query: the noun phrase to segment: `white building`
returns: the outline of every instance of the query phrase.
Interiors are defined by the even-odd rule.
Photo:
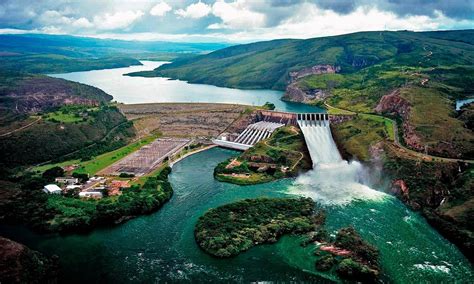
[[[79,193],[79,197],[84,198],[102,198],[103,196],[104,195],[100,192],[92,191],[88,192],[84,191]]]
[[[45,186],[44,186],[43,190],[45,193],[52,194],[61,194],[62,191],[60,187],[59,187],[55,184],[49,184]]]

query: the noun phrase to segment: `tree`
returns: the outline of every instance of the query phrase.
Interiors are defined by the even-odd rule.
[[[60,177],[64,175],[64,170],[60,167],[56,166],[56,167],[51,168],[42,173],[42,177],[49,182],[54,180],[56,177]]]
[[[263,106],[263,108],[270,110],[274,110],[276,108],[274,104],[270,102],[266,102]]]

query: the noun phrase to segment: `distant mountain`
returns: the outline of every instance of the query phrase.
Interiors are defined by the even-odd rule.
[[[436,61],[425,62],[423,66],[448,65],[471,65],[474,60],[474,30],[463,30],[461,31],[427,32],[414,32],[406,31],[390,32],[386,31],[378,32],[362,32],[338,36],[315,38],[303,40],[278,40],[241,45],[229,47],[193,58],[176,59],[173,63],[161,66],[153,72],[142,72],[134,75],[155,76],[163,76],[185,80],[195,83],[204,83],[222,86],[241,88],[267,88],[284,90],[290,81],[289,72],[321,64],[338,66],[340,73],[352,73],[367,67],[390,61],[393,65],[414,66],[418,64],[420,58],[424,56],[427,48],[437,53]]]
[[[0,35],[0,64],[4,72],[51,73],[58,73],[122,67],[134,65],[141,65],[137,59],[163,60],[167,61],[180,57],[184,58],[199,54],[206,53],[229,46],[228,44],[214,43],[181,43],[154,41],[132,41],[101,39],[58,35],[27,34],[23,35]]]
[[[70,36],[65,35],[27,34],[20,35],[0,35],[0,54],[5,52],[23,54],[57,54],[72,57],[97,56],[105,56],[121,54],[156,53],[160,52],[185,53],[206,53],[229,46],[231,44],[221,43],[186,43],[158,41],[131,41]]]

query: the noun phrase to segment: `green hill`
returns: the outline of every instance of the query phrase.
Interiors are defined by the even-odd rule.
[[[87,158],[125,145],[134,135],[133,124],[127,120],[117,108],[108,104],[112,97],[98,88],[70,81],[38,75],[15,73],[1,74],[0,75],[0,153],[0,168],[3,172],[0,176],[7,175],[9,170],[14,168],[57,159],[64,155],[74,152],[69,158]]]
[[[411,32],[407,31],[393,32],[363,32],[331,37],[325,37],[302,40],[279,40],[241,45],[225,48],[208,54],[176,61],[170,64],[164,65],[152,72],[135,73],[134,75],[157,76],[163,76],[185,80],[195,83],[203,83],[229,87],[244,88],[267,88],[284,90],[290,79],[289,72],[321,64],[339,65],[341,74],[352,73],[361,69],[390,60],[394,64],[417,65],[419,60],[426,52],[427,47],[440,53],[436,61],[425,63],[425,67],[447,64],[471,65],[474,60],[473,46],[468,39],[474,37],[474,30],[464,31],[434,32]]]

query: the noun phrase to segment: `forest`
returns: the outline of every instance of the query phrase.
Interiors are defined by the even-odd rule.
[[[101,199],[83,199],[58,195],[49,195],[40,190],[44,184],[52,181],[60,173],[52,169],[48,170],[40,177],[24,177],[19,182],[22,188],[10,190],[17,190],[15,198],[0,208],[0,215],[5,216],[5,220],[11,223],[21,222],[36,230],[44,232],[71,232],[88,231],[98,226],[118,224],[136,216],[151,213],[157,210],[172,197],[173,191],[168,179],[172,168],[166,167],[155,176],[148,177],[143,186],[134,186],[122,189],[122,194],[118,196],[105,197]]]

